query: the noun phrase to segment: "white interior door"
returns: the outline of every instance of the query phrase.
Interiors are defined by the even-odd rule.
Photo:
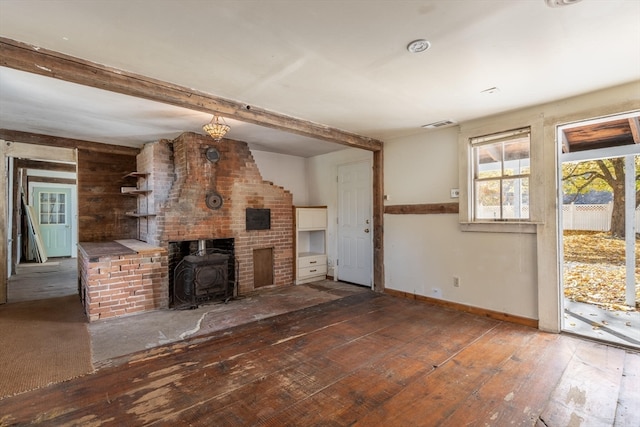
[[[372,261],[373,257],[372,230],[372,176],[372,168],[370,162],[366,161],[338,166],[338,225],[337,229],[338,245],[337,276],[340,280],[366,286],[372,286]]]
[[[72,214],[71,189],[67,188],[34,187],[33,203],[46,253],[48,257],[60,257],[71,256],[72,252]]]

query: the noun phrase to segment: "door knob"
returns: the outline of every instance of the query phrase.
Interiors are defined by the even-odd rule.
[[[370,230],[368,228],[364,230],[365,233],[369,233]]]

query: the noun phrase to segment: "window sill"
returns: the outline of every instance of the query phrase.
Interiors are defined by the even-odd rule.
[[[535,234],[537,231],[537,227],[542,224],[538,222],[508,222],[489,221],[485,222],[460,222],[460,231],[477,232],[510,233]]]

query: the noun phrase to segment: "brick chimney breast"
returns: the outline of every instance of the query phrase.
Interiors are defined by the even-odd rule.
[[[149,211],[154,211],[157,216],[149,218],[147,224],[142,220],[140,226],[141,240],[167,249],[169,242],[233,238],[235,242],[235,256],[239,264],[238,291],[240,295],[253,291],[253,249],[272,248],[274,261],[274,285],[280,286],[293,284],[293,235],[292,194],[283,188],[263,180],[247,144],[243,142],[226,139],[215,143],[210,137],[192,133],[184,133],[172,141],[163,140],[145,145],[137,159],[138,171],[149,172],[149,184],[152,191],[149,198]],[[271,228],[267,230],[246,230],[246,208],[271,209]],[[214,192],[222,196],[222,206],[218,209],[209,209],[206,196]],[[208,161],[205,154],[208,147],[215,147],[221,156],[217,162]]]

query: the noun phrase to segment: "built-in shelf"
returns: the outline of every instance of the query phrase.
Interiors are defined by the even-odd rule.
[[[124,176],[124,178],[141,178],[139,177],[145,178],[150,174],[146,172],[131,172]]]
[[[143,233],[141,229],[142,225],[145,225],[148,230],[149,224],[149,218],[155,217],[157,214],[148,212],[152,203],[149,198],[149,195],[152,191],[149,185],[150,183],[148,178],[151,173],[145,172],[133,171],[124,176],[125,179],[134,178],[136,179],[136,186],[127,186],[121,187],[121,194],[125,196],[130,196],[137,197],[137,211],[130,212],[126,212],[125,216],[136,218],[138,219],[138,239],[141,239]],[[143,224],[140,223],[141,218],[145,220]]]
[[[144,189],[136,189],[126,190],[122,189],[121,193],[124,195],[129,195],[133,196],[142,195],[146,195],[152,192],[152,190]]]
[[[132,212],[128,212],[124,214],[129,217],[142,218],[153,217],[157,215],[153,213],[140,213]]]
[[[327,207],[294,207],[294,245],[295,263],[294,267],[295,275],[295,284],[299,284],[326,279],[327,269],[326,239],[327,223]]]

